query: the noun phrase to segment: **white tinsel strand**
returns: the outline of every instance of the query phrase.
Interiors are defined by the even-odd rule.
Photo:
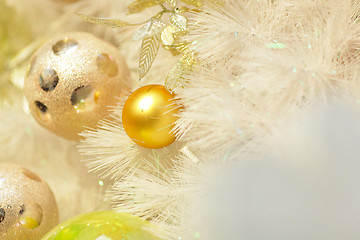
[[[241,53],[243,49],[247,49],[248,46],[258,45],[262,46],[279,42],[285,38],[287,38],[286,31],[289,16],[281,4],[275,4],[271,1],[250,1],[242,0],[238,1],[232,0],[228,0],[216,5],[211,5],[205,8],[202,14],[194,14],[189,18],[192,28],[187,37],[192,42],[192,46],[200,60],[206,60],[211,62],[215,62],[221,60],[225,61],[233,56]]]
[[[359,89],[357,68],[359,59],[358,52],[349,49],[358,49],[359,26],[352,21],[359,7],[354,1],[276,1],[237,1],[233,0],[216,7],[206,8],[204,14],[192,18],[199,23],[191,31],[189,39],[196,41],[193,45],[201,65],[186,77],[189,83],[179,95],[184,103],[185,109],[177,127],[186,145],[199,147],[202,165],[195,165],[176,153],[181,148],[176,146],[169,149],[149,151],[136,146],[127,136],[121,125],[121,108],[115,108],[113,119],[101,122],[98,130],[84,132],[85,138],[80,149],[91,169],[116,179],[113,191],[108,194],[113,201],[115,209],[132,213],[151,220],[165,232],[169,232],[169,239],[175,239],[183,235],[185,240],[197,237],[193,230],[186,236],[187,225],[191,230],[191,218],[195,215],[187,213],[186,208],[193,205],[200,191],[198,171],[211,161],[212,154],[226,152],[218,162],[226,162],[233,151],[259,153],[261,148],[257,144],[281,129],[284,123],[304,109],[311,108],[317,101],[326,104],[332,99],[340,98],[343,94],[352,93],[355,98]],[[150,73],[148,80],[163,81],[172,55],[164,54]],[[124,46],[133,46],[128,31],[124,37]],[[137,62],[131,60],[130,66],[134,72]],[[126,50],[134,57],[136,50]],[[176,167],[176,161],[183,165],[180,169]],[[228,207],[236,209],[235,204]]]
[[[152,171],[137,170],[134,174],[116,182],[114,186],[114,190],[108,193],[114,205],[114,209],[131,213],[141,217],[150,221],[157,226],[161,233],[165,235],[167,239],[180,239],[179,237],[189,236],[196,237],[196,232],[189,229],[189,222],[194,221],[196,216],[196,207],[193,205],[194,201],[200,193],[198,178],[198,163],[196,158],[180,154],[173,162],[174,167],[170,168],[164,167],[160,162],[158,167]],[[153,167],[150,163],[149,167]],[[188,216],[192,216],[190,220]]]
[[[121,107],[115,107],[111,120],[105,120],[101,122],[96,130],[91,130],[85,131],[82,135],[86,138],[78,148],[90,169],[98,173],[102,176],[111,177],[115,179],[113,190],[108,193],[108,197],[113,203],[113,209],[118,211],[127,212],[141,217],[154,223],[160,231],[160,233],[170,237],[179,234],[179,229],[185,218],[183,215],[184,211],[180,211],[179,207],[183,206],[186,192],[195,193],[197,191],[186,191],[186,183],[188,180],[176,176],[181,175],[181,176],[192,169],[189,164],[183,164],[187,171],[180,167],[184,158],[176,157],[183,144],[175,143],[168,147],[161,149],[146,149],[135,144],[126,134],[122,126],[119,114],[121,113]],[[191,173],[190,177],[195,175]],[[191,186],[197,186],[195,183]]]
[[[223,144],[231,146],[246,141],[245,135],[250,140],[254,140],[254,136],[261,137],[265,134],[270,134],[272,126],[276,125],[298,110],[318,102],[326,102],[330,99],[336,98],[349,87],[349,83],[354,81],[357,63],[359,58],[355,53],[348,60],[348,47],[356,45],[359,28],[354,22],[348,20],[354,17],[354,7],[359,7],[350,1],[344,1],[340,9],[333,7],[330,14],[326,15],[329,21],[324,21],[319,16],[324,12],[319,10],[313,17],[313,24],[309,26],[304,20],[304,26],[296,26],[294,19],[286,20],[295,11],[300,12],[301,6],[291,8],[286,6],[280,7],[282,3],[265,3],[243,4],[237,1],[229,1],[222,7],[206,9],[208,14],[200,15],[195,25],[194,35],[190,35],[192,40],[195,40],[194,47],[197,56],[207,64],[203,64],[206,69],[197,69],[185,79],[190,83],[180,95],[185,105],[183,117],[178,124],[179,136],[185,136],[185,140],[210,149],[214,146],[219,146],[220,139],[206,133],[206,129],[211,128],[214,136],[223,136]],[[249,22],[257,23],[256,12],[251,8],[260,9],[267,6],[269,12],[278,13],[270,8],[281,9],[286,17],[268,22],[271,26],[280,24],[283,28],[276,33],[278,45],[268,44],[263,41],[247,41],[240,37],[230,37],[234,30],[231,26],[242,27]],[[241,24],[236,16],[246,10],[254,11],[250,19],[241,19]],[[225,42],[229,46],[240,46],[231,49],[231,53],[226,54]],[[264,39],[263,34],[254,34],[254,38]],[[334,34],[338,28],[345,29],[338,34]],[[211,54],[224,53],[225,57]],[[194,132],[189,131],[189,126],[193,126]],[[325,4],[336,4],[333,0]],[[213,39],[208,41],[210,32]],[[219,50],[215,45],[225,48]],[[224,18],[227,22],[224,28]],[[236,138],[235,132],[240,132]],[[257,11],[261,15],[264,11]],[[227,34],[222,33],[227,30]],[[225,136],[234,136],[229,138]]]
[[[121,115],[122,113],[122,106],[113,107],[113,112],[110,117],[103,120],[98,124],[97,129],[91,129],[84,131],[81,135],[85,138],[79,146],[79,150],[91,171],[98,172],[101,176],[114,178],[115,179],[120,179],[132,174],[139,169],[158,172],[159,170],[153,167],[158,165],[160,161],[167,168],[171,166],[172,164],[170,159],[176,155],[177,151],[181,146],[181,144],[176,143],[161,149],[149,149],[141,147],[133,142],[127,135],[122,125]],[[151,168],[147,163],[147,162],[151,163]]]

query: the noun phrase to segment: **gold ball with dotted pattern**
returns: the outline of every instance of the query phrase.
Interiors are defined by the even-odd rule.
[[[59,36],[46,43],[36,52],[32,58],[24,86],[25,95],[29,103],[31,112],[35,119],[44,127],[58,135],[71,140],[77,140],[80,138],[78,134],[86,127],[94,128],[99,120],[108,115],[109,106],[115,106],[118,98],[124,97],[129,90],[130,75],[126,63],[117,48],[102,40],[88,33],[76,32]]]
[[[175,136],[172,130],[177,119],[177,114],[181,108],[175,100],[176,95],[174,93],[170,93],[164,86],[155,84],[141,87],[135,91],[129,96],[124,105],[122,115],[122,120],[124,128],[127,134],[134,142],[143,147],[153,149],[161,148],[169,145],[175,141]]]
[[[47,183],[34,173],[27,169],[15,164],[0,164],[0,239],[5,240],[26,240],[24,239],[38,240],[54,227],[58,224],[58,208],[53,194]]]

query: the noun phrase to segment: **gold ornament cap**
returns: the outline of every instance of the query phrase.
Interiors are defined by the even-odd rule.
[[[124,105],[122,115],[122,120],[124,128],[127,134],[134,142],[143,147],[154,149],[161,148],[169,145],[175,141],[175,135],[171,131],[178,117],[177,116],[181,107],[174,98],[177,96],[173,93],[170,93],[163,85],[148,85],[140,88],[135,91],[129,96]]]
[[[25,95],[29,103],[31,112],[35,119],[43,126],[49,130],[67,139],[76,140],[80,138],[78,134],[86,127],[94,128],[99,120],[108,115],[109,106],[116,105],[118,97],[124,97],[129,90],[130,74],[127,66],[123,58],[120,54],[117,48],[102,40],[88,33],[78,32],[58,36],[46,43],[36,52],[32,58],[24,86]]]
[[[51,229],[58,224],[58,208],[53,194],[47,183],[42,180],[41,178],[31,171],[18,165],[12,164],[0,164],[0,239],[7,240],[25,239],[38,240]]]

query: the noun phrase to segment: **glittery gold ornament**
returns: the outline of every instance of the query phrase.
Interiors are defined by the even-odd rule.
[[[27,239],[36,240],[40,239],[52,228],[58,223],[58,208],[53,193],[47,184],[39,177],[34,173],[27,169],[17,165],[9,164],[0,164],[0,239],[5,240],[23,240]]]
[[[119,213],[112,211],[104,211],[102,212],[94,212],[81,215],[72,218],[57,226],[48,233],[42,240],[68,240],[72,239],[81,240],[152,240],[160,240],[160,238],[154,236],[149,230],[154,227],[148,222],[139,218],[126,213]]]
[[[148,85],[138,89],[129,96],[123,107],[122,118],[124,128],[127,134],[134,142],[143,147],[155,149],[164,147],[174,142],[175,140],[175,136],[171,131],[177,118],[176,114],[178,113],[181,108],[174,99],[175,94],[171,93],[162,85]]]
[[[117,97],[123,97],[129,89],[129,71],[124,60],[115,47],[87,33],[82,33],[71,33],[57,37],[43,45],[35,54],[32,58],[27,77],[25,82],[24,89],[31,111],[36,120],[43,126],[53,132],[65,138],[75,140],[79,139],[79,133],[86,127],[95,127],[97,122],[108,114],[108,106],[116,105]]]

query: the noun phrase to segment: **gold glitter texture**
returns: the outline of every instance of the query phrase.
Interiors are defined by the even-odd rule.
[[[29,170],[18,165],[10,164],[0,164],[0,239],[8,240],[25,239],[37,240],[39,239],[58,223],[58,208],[53,193],[47,184],[38,176]]]
[[[124,60],[115,47],[87,33],[70,33],[55,38],[45,44],[37,51],[33,57],[28,75],[25,82],[24,91],[34,118],[43,126],[49,130],[65,138],[73,140],[79,139],[79,133],[86,127],[95,127],[98,121],[108,114],[108,107],[116,105],[117,97],[124,97],[129,90],[129,71]]]

